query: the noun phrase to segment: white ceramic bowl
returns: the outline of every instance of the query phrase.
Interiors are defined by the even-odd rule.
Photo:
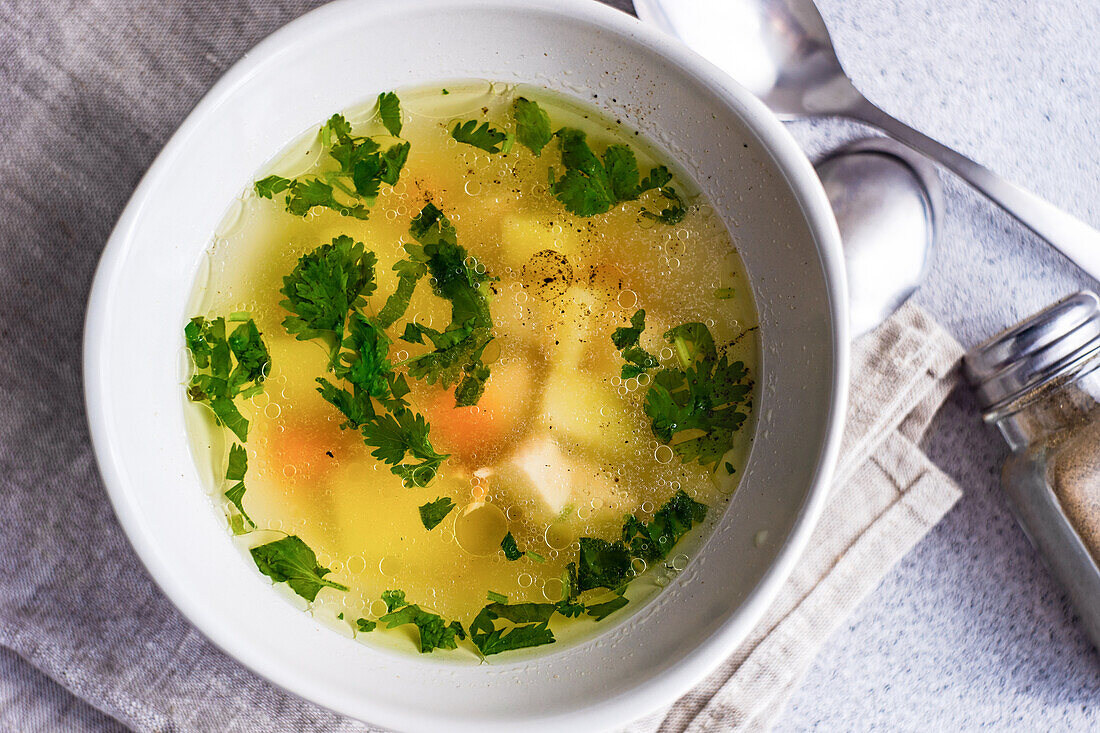
[[[373,0],[342,0],[309,13],[263,41],[220,80],[180,127],[139,185],[105,248],[91,295],[85,335],[85,389],[92,437],[109,496],[133,545],[160,587],[202,632],[241,662],[289,690],[347,715],[402,730],[447,731],[597,729],[625,723],[671,701],[718,664],[750,631],[795,563],[822,508],[840,436],[847,381],[847,340],[843,265],[835,223],[816,175],[794,142],[762,104],[702,59],[622,13],[588,0]],[[656,601],[592,641],[520,663],[457,664],[442,656],[397,655],[350,641],[289,605],[236,549],[203,490],[185,436],[180,365],[185,306],[202,255],[227,206],[268,159],[293,138],[338,110],[396,87],[459,77],[535,83],[583,98],[642,130],[691,172],[732,231],[753,281],[764,349],[756,443],[737,496],[702,551]],[[753,543],[759,530],[768,530],[765,543]]]

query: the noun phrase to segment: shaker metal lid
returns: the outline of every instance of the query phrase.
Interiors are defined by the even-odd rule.
[[[1018,397],[1068,372],[1100,350],[1100,297],[1090,291],[1081,291],[1050,306],[971,350],[964,358],[966,376],[974,386],[979,405],[985,410]]]

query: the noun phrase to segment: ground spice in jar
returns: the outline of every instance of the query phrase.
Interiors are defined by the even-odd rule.
[[[1057,455],[1049,466],[1050,485],[1063,510],[1093,557],[1100,563],[1100,410],[1094,410],[1069,431],[1064,442],[1057,449]]]

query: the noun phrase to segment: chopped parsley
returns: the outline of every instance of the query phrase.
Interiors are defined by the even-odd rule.
[[[341,235],[301,257],[291,273],[283,278],[283,286],[279,292],[286,298],[279,304],[291,313],[283,322],[284,329],[298,340],[322,339],[328,344],[332,364],[344,339],[344,330],[349,314],[365,306],[368,298],[376,289],[374,267],[377,261],[376,256],[350,237]]]
[[[419,647],[421,653],[429,653],[437,649],[457,649],[457,641],[466,639],[466,632],[458,621],[447,622],[437,614],[425,611],[415,604],[410,604],[406,601],[404,591],[386,591],[382,596],[389,612],[378,619],[378,623],[385,624],[387,629],[407,624],[415,624],[419,633]]]
[[[607,147],[601,160],[589,146],[585,132],[575,128],[562,128],[553,134],[559,139],[564,173],[558,176],[550,169],[550,190],[567,210],[579,216],[586,217],[604,213],[619,203],[636,200],[644,193],[652,190],[669,202],[667,207],[657,214],[646,209],[642,209],[643,216],[656,219],[668,224],[678,223],[687,214],[683,202],[673,188],[667,186],[673,176],[665,166],[653,167],[645,178],[641,178],[636,157],[632,149],[624,144],[614,144]]]
[[[734,288],[729,287],[727,288],[719,288],[714,291],[714,297],[721,300],[726,299],[732,299],[735,294]]]
[[[341,236],[302,257],[291,274],[284,278],[282,306],[292,313],[283,322],[284,327],[299,340],[319,339],[327,344],[330,355],[329,368],[336,380],[318,377],[318,392],[345,417],[341,427],[360,431],[366,444],[374,449],[372,455],[390,465],[391,471],[409,483],[424,484],[434,476],[446,456],[435,452],[428,437],[429,426],[422,416],[411,411],[404,399],[410,390],[404,376],[397,373],[387,357],[391,340],[380,326],[361,313],[376,286],[374,268],[377,257],[349,237]],[[410,293],[402,295],[400,283],[397,295],[405,304],[394,306],[392,310],[405,310]]]
[[[663,336],[672,347],[680,368],[667,367],[656,373],[645,394],[645,410],[651,421],[651,431],[660,441],[669,445],[684,463],[696,462],[714,471],[731,446],[733,434],[741,428],[746,419],[752,384],[744,363],[740,361],[730,362],[725,354],[719,356],[712,336],[706,324],[695,322],[682,324],[667,331]],[[631,326],[619,328],[612,334],[612,341],[627,363],[622,368],[623,379],[658,366],[656,360],[638,345],[644,326],[644,311],[640,310],[631,318]]]
[[[627,598],[621,594],[608,601],[596,604],[592,604],[585,606],[585,613],[593,618],[597,621],[601,621],[616,611],[626,606],[629,602]]]
[[[359,632],[371,632],[378,626],[376,621],[363,618],[356,619],[356,627]]]
[[[543,148],[553,139],[550,120],[547,114],[538,103],[519,96],[515,101],[513,107],[513,113],[517,125],[516,138],[520,143],[532,151],[536,156],[540,156]]]
[[[548,603],[531,603],[509,604],[494,602],[484,607],[470,625],[470,638],[483,656],[552,643],[556,640],[548,625],[557,605]],[[496,621],[504,621],[500,626]]]
[[[349,587],[324,578],[332,571],[319,565],[314,551],[303,541],[294,534],[276,541],[251,548],[250,553],[260,571],[276,582],[286,582],[291,589],[300,596],[310,602],[314,601],[321,588],[327,587],[346,592]]]
[[[384,126],[391,135],[395,137],[400,137],[402,126],[402,113],[399,100],[397,96],[394,92],[389,92],[378,95],[378,102],[379,114]]]
[[[579,540],[580,547],[578,562],[578,588],[581,592],[601,587],[612,589],[619,588],[627,581],[632,559],[628,547],[621,542],[610,542],[599,538],[583,537]]]
[[[668,556],[674,546],[691,528],[704,520],[707,512],[707,506],[692,499],[682,488],[656,512],[652,521],[648,523],[642,522],[635,514],[628,517],[623,527],[622,542],[630,548],[631,554],[648,562],[662,560]]]
[[[512,561],[519,560],[524,554],[518,547],[515,539],[510,531],[509,531],[502,540],[501,544],[501,548],[507,560]]]
[[[612,334],[612,341],[626,363],[621,368],[621,379],[628,379],[639,375],[659,366],[658,359],[640,347],[640,337],[645,327],[645,309],[638,309],[631,319],[631,326],[617,328]]]
[[[490,590],[491,591],[487,591],[487,600],[491,602],[502,603],[507,603],[508,599],[506,595],[495,592]]]
[[[238,512],[229,517],[230,525],[235,535],[243,534],[256,526],[243,507],[243,497],[246,491],[244,480],[247,470],[247,454],[245,449],[242,445],[235,443],[230,448],[225,479],[234,484],[222,494],[233,504]]]
[[[448,497],[442,497],[419,507],[419,513],[423,524],[426,529],[430,531],[440,524],[443,520],[456,506],[452,499]]]
[[[451,131],[451,137],[459,142],[479,148],[493,154],[510,151],[514,139],[510,134],[497,129],[490,126],[488,122],[484,122],[479,126],[477,120],[469,120],[465,122],[456,122]]]
[[[433,344],[434,350],[405,361],[410,377],[447,388],[456,383],[456,407],[469,406],[478,403],[491,370],[481,359],[485,346],[492,340],[493,325],[486,289],[483,284],[493,279],[483,271],[479,272],[465,248],[458,245],[456,231],[443,212],[429,202],[412,221],[409,232],[417,244],[405,246],[412,262],[422,264],[432,276],[436,294],[450,301],[452,310],[451,321],[443,331],[408,323],[402,338],[412,343],[421,343],[425,337]]]
[[[184,330],[185,341],[194,361],[196,369],[190,380],[187,391],[189,400],[205,404],[213,411],[218,423],[228,428],[242,442],[247,440],[249,422],[239,411],[233,399],[240,397],[250,397],[263,391],[263,383],[270,368],[270,355],[252,318],[240,324],[227,336],[226,320],[220,317],[209,320],[200,316],[190,320]]]
[[[273,174],[255,182],[254,190],[262,198],[273,199],[283,193],[285,210],[296,216],[305,216],[315,207],[323,207],[352,218],[368,219],[370,206],[379,192],[382,184],[395,185],[407,160],[410,147],[408,142],[394,144],[385,149],[374,138],[353,135],[351,125],[341,114],[334,114],[321,128],[319,133],[322,146],[337,164],[336,168],[290,179]],[[383,125],[391,136],[398,137],[401,130],[401,112],[398,97],[392,92],[379,95],[379,112]]]

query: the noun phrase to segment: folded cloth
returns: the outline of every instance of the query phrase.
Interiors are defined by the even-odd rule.
[[[924,455],[918,444],[931,419],[956,382],[961,346],[916,306],[909,304],[854,345],[850,404],[841,453],[829,501],[802,557],[767,613],[739,649],[708,678],[672,706],[628,727],[623,733],[697,733],[734,730],[763,731],[771,728],[831,632],[880,581],[886,572],[922,538],[962,495],[958,487]]]

